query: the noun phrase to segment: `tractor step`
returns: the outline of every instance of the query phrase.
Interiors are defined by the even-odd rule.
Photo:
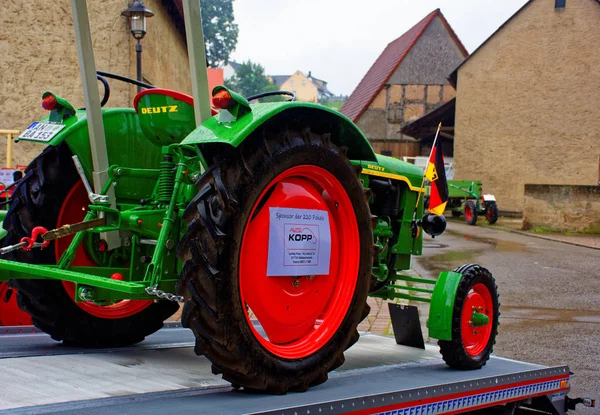
[[[213,375],[208,359],[195,357],[192,347],[165,347],[158,349],[133,347],[105,354],[97,350],[80,350],[66,356],[56,355],[2,359],[0,410],[9,409],[8,413],[86,413],[93,414],[120,413],[238,414],[243,413],[280,414],[359,413],[429,414],[460,413],[515,402],[531,401],[534,405],[541,400],[557,409],[556,413],[563,414],[570,378],[569,368],[565,366],[549,367],[495,357],[481,370],[465,371],[449,369],[441,359],[437,346],[427,345],[425,350],[396,345],[393,338],[366,334],[348,351],[346,362],[330,375],[329,381],[304,393],[270,396],[233,390],[230,384]],[[182,329],[168,328],[148,337],[140,346],[153,342],[156,336],[163,336],[164,340],[185,340]]]

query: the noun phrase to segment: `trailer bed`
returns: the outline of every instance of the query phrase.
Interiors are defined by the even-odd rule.
[[[448,368],[441,359],[437,346],[427,345],[425,350],[396,345],[393,338],[365,334],[347,353],[346,363],[331,374],[329,381],[306,392],[276,396],[256,394],[233,390],[229,383],[212,374],[208,360],[194,355],[193,346],[194,339],[190,331],[176,326],[165,328],[134,347],[104,350],[72,349],[53,342],[43,333],[0,335],[0,412],[17,413],[79,413],[94,414],[120,413],[236,414],[247,413],[276,414],[337,414],[341,413],[405,415],[459,413],[545,395],[559,410],[563,405],[569,386],[570,371],[566,366],[548,367],[496,357],[492,358],[483,369],[474,371],[459,371]],[[18,336],[19,336],[26,354],[16,347]]]

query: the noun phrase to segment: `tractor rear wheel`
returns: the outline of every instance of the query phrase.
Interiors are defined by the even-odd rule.
[[[461,273],[462,277],[456,295],[452,318],[452,340],[448,341],[442,340],[438,341],[443,359],[450,367],[465,370],[478,369],[485,365],[492,352],[496,337],[499,317],[499,298],[496,284],[494,278],[488,270],[478,265],[468,264],[455,269],[455,272]]]
[[[196,337],[196,353],[210,358],[214,372],[235,385],[249,389],[281,394],[291,391],[303,391],[326,380],[329,372],[344,363],[344,351],[358,340],[357,326],[370,312],[366,300],[369,289],[373,259],[373,240],[369,208],[358,170],[352,167],[343,150],[330,143],[328,135],[318,135],[307,130],[301,131],[286,130],[254,134],[237,149],[225,146],[218,149],[219,156],[198,182],[199,193],[183,214],[190,227],[177,248],[184,265],[177,292],[186,298],[182,318],[183,325],[192,329]],[[293,236],[317,238],[313,248],[320,254],[311,258],[330,263],[324,273],[295,274],[284,266],[290,258],[288,252],[295,243]],[[320,228],[300,221],[310,217],[311,213],[328,219],[328,225],[320,219]],[[277,224],[276,215],[293,213],[293,218]]]
[[[489,202],[486,202],[485,211],[486,219],[490,225],[495,223],[497,222],[499,213],[497,204],[493,201]]]
[[[123,301],[104,306],[92,303],[76,303],[73,298],[74,292],[73,284],[55,280],[22,280],[10,280],[10,285],[18,290],[17,299],[20,308],[32,316],[33,324],[50,335],[55,340],[82,347],[111,347],[128,345],[141,341],[148,335],[160,329],[166,319],[177,311],[178,304],[166,301]],[[42,226],[49,230],[66,223],[74,223],[83,219],[88,203],[87,196],[71,159],[72,154],[67,145],[63,143],[56,147],[48,147],[27,167],[25,179],[14,190],[12,203],[2,226],[9,232],[2,242],[4,246],[16,243],[24,236],[29,236],[34,226]],[[36,249],[29,251],[17,250],[9,254],[8,259],[35,264],[56,264],[58,258],[68,245],[68,240],[60,239],[44,250]],[[84,249],[79,247],[72,265],[95,265],[87,256]]]
[[[478,214],[475,202],[472,200],[466,200],[464,205],[464,209],[463,211],[465,218],[465,222],[470,225],[475,225],[477,221],[478,215]]]

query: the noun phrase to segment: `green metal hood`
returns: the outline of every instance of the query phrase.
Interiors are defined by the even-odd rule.
[[[400,176],[411,185],[411,190],[418,190],[421,188],[423,181],[423,171],[418,167],[410,163],[399,160],[395,158],[376,154],[377,165],[366,162],[361,163],[365,173],[395,179],[393,176]]]

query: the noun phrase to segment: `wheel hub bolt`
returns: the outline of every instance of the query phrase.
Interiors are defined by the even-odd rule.
[[[300,285],[300,281],[298,279],[294,279],[292,283],[292,286],[297,287],[301,286]]]

